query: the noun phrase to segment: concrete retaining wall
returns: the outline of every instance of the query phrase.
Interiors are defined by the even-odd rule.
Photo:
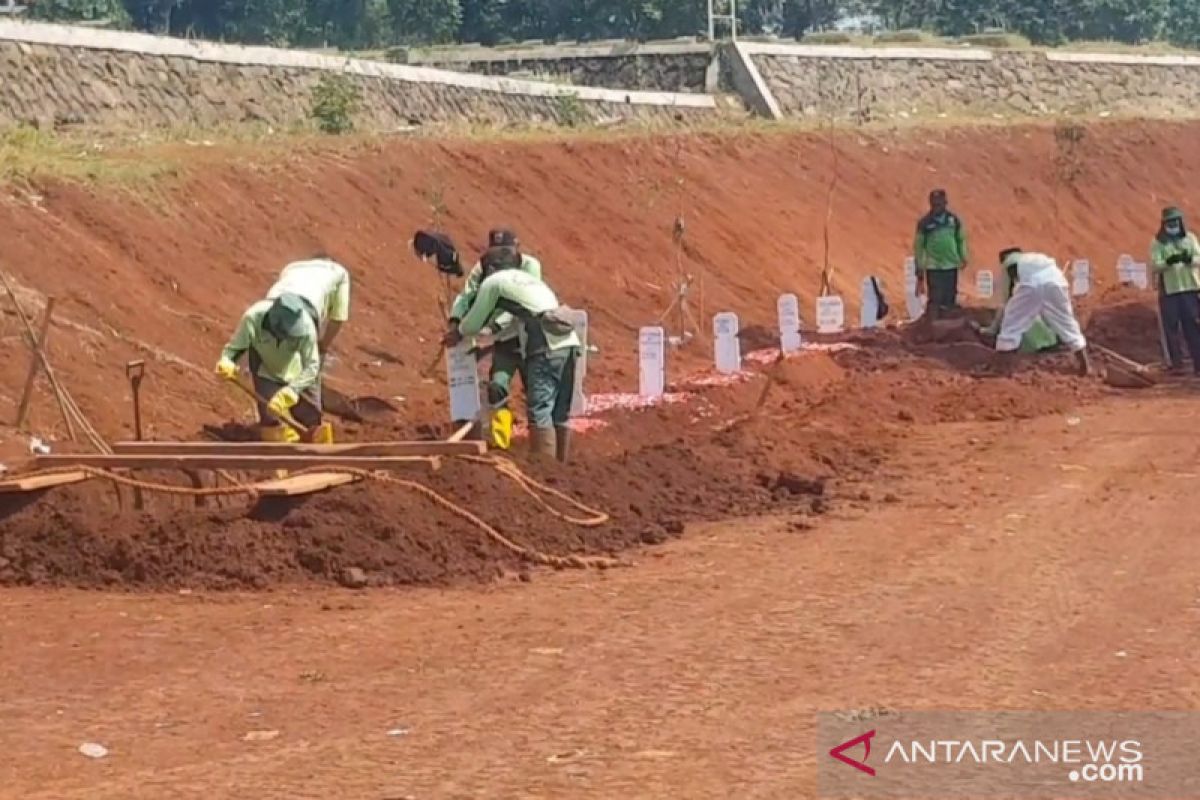
[[[739,45],[757,66],[784,117],[833,117],[859,121],[944,114],[995,114],[1029,116],[1063,114],[1172,116],[1195,117],[1200,109],[1200,58],[1193,56],[1150,56],[1050,51],[991,51],[974,49],[817,46],[747,43]]]
[[[489,48],[470,46],[448,48],[395,50],[390,56],[400,63],[430,66],[481,74],[521,76],[573,85],[699,93],[717,90],[719,78],[719,56],[711,45],[692,41],[639,43],[618,41],[605,43]]]
[[[569,122],[619,118],[678,120],[717,113],[715,100],[707,95],[560,86],[545,83],[327,56],[304,52],[191,41],[173,38],[0,19],[0,124],[65,122],[129,126],[209,125],[257,121],[287,126],[307,119],[312,88],[324,73],[345,73],[361,91],[363,102],[358,121],[364,128],[387,129],[412,123],[458,121],[478,123]]]

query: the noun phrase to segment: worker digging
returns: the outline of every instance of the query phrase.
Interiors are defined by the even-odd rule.
[[[520,323],[510,312],[502,311],[481,330],[482,334],[491,336],[492,342],[486,394],[490,411],[489,426],[491,443],[495,448],[506,450],[510,447],[513,424],[513,415],[509,406],[513,377],[519,374],[527,393],[528,387],[520,340]],[[483,265],[480,261],[469,271],[464,286],[452,304],[448,324],[450,330],[455,330],[474,302],[484,277]],[[538,259],[522,251],[517,235],[509,228],[496,228],[488,233],[489,247],[510,247],[515,251],[520,262],[519,269],[540,280],[542,276],[542,266]]]
[[[305,438],[314,443],[333,444],[333,426],[322,419],[321,376],[328,349],[349,317],[350,277],[346,268],[321,254],[316,258],[287,265],[265,299],[254,304],[245,312],[233,336],[224,349],[216,369],[221,378],[238,382],[238,361],[246,354],[256,397],[261,435],[264,441],[297,442],[303,438],[297,427],[307,430]]]
[[[1013,366],[1012,360],[1021,348],[1024,336],[1042,320],[1075,357],[1079,374],[1086,377],[1092,370],[1086,340],[1074,312],[1068,283],[1064,274],[1053,259],[1041,253],[1023,252],[1019,247],[1009,247],[999,254],[1000,267],[1007,273],[1007,279],[1015,288],[1004,306],[994,348],[1000,355],[1001,372],[1009,372]]]
[[[522,258],[515,246],[491,246],[480,260],[482,279],[465,314],[456,326],[447,331],[443,341],[446,346],[455,346],[465,338],[477,336],[501,314],[508,313],[517,327],[520,350],[525,369],[525,390],[530,433],[530,452],[534,460],[556,459],[565,464],[569,459],[571,433],[569,419],[580,340],[553,290],[541,279],[522,268]]]

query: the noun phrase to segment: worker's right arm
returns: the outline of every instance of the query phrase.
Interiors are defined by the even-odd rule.
[[[462,320],[472,305],[482,280],[482,266],[477,263],[468,274],[465,285],[452,304],[450,314],[450,320]]]
[[[477,336],[491,318],[497,307],[500,297],[500,287],[503,274],[498,274],[490,277],[480,284],[470,308],[461,320],[458,326],[458,330],[463,338]]]
[[[252,321],[249,314],[244,314],[233,336],[223,349],[221,359],[236,363],[250,348],[252,343]]]
[[[1160,273],[1165,272],[1170,265],[1167,261],[1166,246],[1156,238],[1152,244],[1150,256],[1151,264],[1155,272]]]
[[[350,308],[351,279],[347,270],[342,276],[329,300],[329,306],[327,310],[328,321],[341,323],[348,321]]]

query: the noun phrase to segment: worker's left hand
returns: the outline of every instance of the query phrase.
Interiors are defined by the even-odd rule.
[[[446,347],[453,347],[457,345],[462,341],[463,337],[460,331],[456,328],[448,329],[443,337],[442,342]]]
[[[299,401],[299,396],[297,392],[290,387],[284,387],[277,392],[270,400],[268,404],[268,410],[277,417],[283,418],[287,416],[290,409],[296,405]]]

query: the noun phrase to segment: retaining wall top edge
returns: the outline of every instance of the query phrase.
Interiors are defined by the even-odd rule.
[[[1200,66],[1200,56],[1186,55],[1144,55],[1125,53],[1096,53],[1045,51],[1046,59],[1053,62],[1074,63],[1086,63],[1143,66]]]
[[[337,71],[364,76],[453,86],[481,91],[544,97],[574,95],[582,100],[607,103],[709,109],[716,109],[716,98],[703,94],[610,89],[597,87],[565,87],[545,82],[455,72],[428,67],[403,65],[265,47],[236,45],[99,29],[0,19],[0,40],[59,47],[70,47],[132,53],[143,55],[186,58],[199,61],[240,65]]]
[[[865,47],[842,45],[815,45],[745,42],[738,42],[749,55],[782,56],[793,56],[811,58],[840,59],[903,59],[914,60],[991,61],[995,55],[989,50],[971,49],[889,47]]]
[[[691,55],[710,54],[714,49],[712,45],[705,43],[678,43],[644,44],[631,43],[626,45],[581,45],[536,47],[507,49],[485,48],[448,48],[444,51],[414,48],[408,50],[409,64],[427,63],[432,64],[442,63],[558,60],[663,55]]]

